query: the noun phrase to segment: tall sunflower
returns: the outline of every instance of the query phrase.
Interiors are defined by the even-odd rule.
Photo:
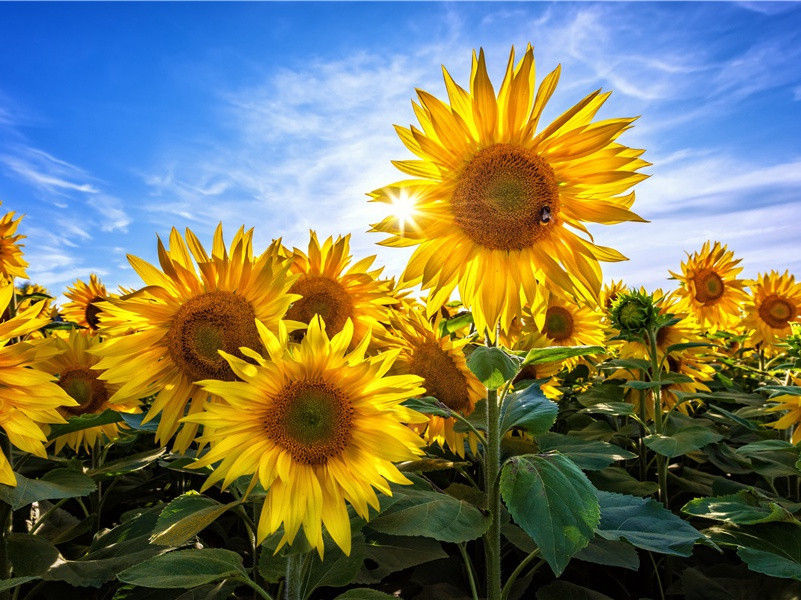
[[[745,306],[745,316],[743,320],[743,326],[752,332],[750,340],[754,344],[761,344],[766,351],[773,352],[778,349],[777,343],[782,339],[792,334],[792,323],[801,323],[801,282],[796,282],[794,276],[786,272],[780,275],[776,270],[769,273],[760,275],[756,281],[750,284],[750,295]]]
[[[100,303],[100,333],[114,338],[93,351],[103,358],[94,367],[103,371],[99,378],[110,385],[120,386],[108,400],[112,403],[123,399],[156,395],[145,417],[145,422],[161,414],[156,435],[157,442],[165,444],[175,435],[174,450],[184,452],[197,434],[197,424],[178,422],[186,410],[194,414],[202,409],[209,395],[193,382],[210,378],[232,381],[236,376],[217,350],[240,354],[240,347],[259,348],[261,344],[254,319],[258,319],[274,330],[296,295],[287,293],[295,278],[290,274],[288,262],[280,258],[276,243],[256,258],[252,250],[252,230],[237,232],[228,251],[223,240],[222,226],[217,226],[211,254],[207,254],[197,237],[187,228],[185,241],[175,228],[171,231],[168,249],[158,240],[158,253],[161,270],[137,257],[129,256],[129,262],[147,286],[130,295]],[[130,334],[132,322],[137,330]]]
[[[391,322],[393,335],[387,345],[400,350],[393,372],[412,374],[423,378],[424,395],[435,397],[451,409],[466,417],[472,413],[477,401],[485,396],[485,388],[473,373],[468,369],[463,347],[469,343],[468,339],[453,339],[448,335],[441,337],[438,332],[441,318],[438,314],[433,324],[425,316],[422,310],[417,309],[403,315],[395,315]],[[455,418],[429,415],[427,423],[419,428],[428,444],[435,443],[443,447],[447,446],[451,451],[460,456],[465,455],[465,441],[467,440],[474,454],[477,450],[477,438],[473,435],[454,431]]]
[[[382,269],[369,270],[375,259],[374,255],[353,263],[350,251],[350,235],[334,239],[330,237],[320,244],[315,232],[311,231],[307,254],[296,248],[291,252],[291,272],[299,276],[289,291],[300,296],[292,304],[285,318],[307,324],[318,314],[325,320],[330,334],[338,333],[349,319],[353,320],[355,344],[372,328],[376,332],[381,329],[388,316],[387,305],[397,303],[398,299],[392,296],[388,281],[378,280]]]
[[[60,407],[70,408],[77,404],[53,380],[53,375],[31,367],[37,357],[37,350],[35,346],[26,342],[10,343],[12,339],[26,336],[42,327],[49,321],[42,301],[20,312],[15,316],[0,323],[0,412],[0,424],[12,444],[23,451],[45,458],[46,454],[44,444],[46,437],[42,427],[49,423],[63,423],[64,419],[59,412]],[[16,479],[8,458],[0,450],[0,484],[16,485]],[[15,287],[9,283],[0,288],[0,314],[4,313],[11,302]]]
[[[748,299],[744,289],[746,281],[737,277],[742,270],[739,264],[742,259],[735,259],[733,252],[719,242],[706,241],[700,250],[688,255],[687,261],[681,263],[681,273],[670,272],[681,284],[676,293],[683,309],[695,316],[701,326],[723,329],[736,325],[740,316],[740,306]]]
[[[78,279],[64,292],[64,296],[72,300],[62,307],[63,317],[68,321],[76,323],[91,330],[96,331],[99,325],[99,315],[100,311],[98,304],[110,298],[105,286],[95,274],[91,274],[88,283]]]
[[[103,342],[97,337],[86,331],[74,330],[65,336],[53,335],[40,342],[37,346],[38,352],[44,356],[35,363],[37,368],[56,377],[58,385],[72,398],[77,402],[76,406],[62,407],[59,412],[65,418],[89,414],[99,414],[108,409],[126,413],[140,412],[140,401],[138,397],[130,397],[110,403],[110,399],[121,386],[109,384],[98,377],[102,374],[92,368],[101,360],[97,354],[102,353]],[[87,451],[91,451],[97,441],[114,440],[119,436],[119,427],[116,422],[80,430],[57,437],[54,441],[54,449],[57,454],[67,445],[77,452],[82,445]]]
[[[5,214],[0,218],[0,278],[7,280],[17,277],[22,278],[27,278],[26,268],[28,264],[23,257],[22,246],[19,242],[27,236],[15,233],[23,217],[14,219],[16,213],[12,211]]]
[[[631,187],[648,176],[637,171],[650,164],[639,157],[645,151],[629,148],[615,141],[636,119],[620,118],[591,122],[610,93],[593,92],[537,133],[537,127],[544,108],[555,89],[561,67],[556,67],[536,89],[532,46],[515,66],[513,49],[497,96],[489,79],[483,51],[473,58],[469,92],[456,84],[447,71],[443,69],[449,105],[418,89],[420,104],[412,103],[421,127],[395,127],[404,145],[421,160],[394,161],[396,167],[415,178],[398,182],[370,193],[373,200],[391,204],[396,212],[371,228],[390,235],[381,244],[391,246],[417,246],[402,277],[405,285],[421,284],[428,293],[428,309],[431,314],[458,288],[463,303],[471,309],[479,332],[488,329],[493,337],[497,323],[505,330],[524,305],[537,305],[543,289],[558,289],[596,304],[601,284],[599,261],[626,260],[618,251],[593,244],[584,222],[611,223],[643,220],[629,209],[635,199]]]
[[[423,441],[403,423],[412,423],[425,418],[401,405],[401,401],[422,393],[420,378],[412,375],[387,375],[397,353],[389,351],[367,359],[364,355],[371,338],[367,335],[349,352],[354,333],[352,321],[346,321],[339,333],[329,338],[319,317],[312,320],[300,344],[290,342],[285,325],[280,322],[277,336],[257,321],[265,356],[250,350],[246,355],[257,362],[256,366],[227,353],[220,352],[242,381],[201,381],[206,392],[221,397],[224,401],[209,405],[207,411],[186,416],[186,422],[208,426],[202,439],[210,444],[209,452],[194,464],[199,467],[218,463],[203,489],[222,479],[224,488],[240,476],[250,475],[268,491],[256,530],[259,543],[283,524],[282,544],[292,543],[301,526],[309,543],[323,555],[322,525],[345,554],[350,554],[351,532],[346,500],[365,521],[371,508],[380,509],[374,489],[391,496],[390,483],[410,483],[392,463],[418,456]]]

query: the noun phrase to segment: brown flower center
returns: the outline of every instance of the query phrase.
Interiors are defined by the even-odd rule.
[[[66,417],[98,412],[109,398],[109,394],[104,382],[97,378],[98,372],[85,368],[77,368],[66,371],[61,374],[57,383],[73,399],[78,402],[77,406],[61,407],[62,414]]]
[[[773,328],[778,329],[783,329],[788,327],[788,322],[796,316],[796,307],[790,301],[775,294],[771,294],[760,305],[758,310],[759,314],[763,321]]]
[[[274,399],[265,417],[264,425],[268,437],[277,445],[285,449],[296,461],[310,465],[324,464],[330,459],[342,453],[350,442],[353,416],[353,408],[350,402],[339,389],[325,381],[300,380],[287,383]]]
[[[221,350],[242,357],[238,349],[242,346],[258,350],[261,344],[255,322],[255,313],[250,303],[242,297],[232,292],[224,291],[215,291],[202,294],[186,301],[175,314],[166,338],[170,355],[175,364],[192,380],[213,379],[232,381],[236,378],[225,359],[217,352]]]
[[[465,414],[469,413],[472,409],[468,392],[468,385],[465,375],[459,368],[451,356],[434,341],[426,341],[414,348],[409,369],[412,374],[420,376],[424,379],[423,386],[428,394],[438,399],[451,409]]]
[[[321,276],[312,276],[298,279],[290,289],[290,293],[299,294],[303,297],[293,303],[285,318],[305,323],[309,323],[315,315],[320,315],[325,322],[327,334],[331,336],[342,330],[348,318],[353,318],[353,303],[351,297],[341,284],[331,279]]]
[[[570,311],[563,307],[559,306],[551,306],[546,312],[545,320],[542,333],[555,342],[560,342],[572,337],[574,330],[574,321]]]
[[[695,290],[695,297],[698,302],[705,303],[712,303],[719,299],[723,294],[725,289],[725,283],[719,275],[710,269],[704,269],[696,274],[693,278]]]
[[[560,205],[558,187],[554,173],[550,166],[535,153],[527,149],[509,144],[496,144],[478,151],[462,171],[455,186],[451,199],[451,207],[456,223],[464,233],[477,244],[491,249],[518,250],[530,247],[551,228],[557,225]]]
[[[99,296],[95,296],[87,303],[84,316],[87,323],[92,330],[96,330],[99,325],[99,316],[101,309],[94,303],[105,301],[105,298]]]

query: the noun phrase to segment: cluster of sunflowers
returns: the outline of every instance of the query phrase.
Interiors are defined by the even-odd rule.
[[[519,358],[536,349],[601,347],[591,357],[580,352],[525,365],[510,385],[537,384],[548,398],[558,401],[566,389],[565,375],[583,369],[584,381],[635,380],[640,359],[649,359],[649,340],[626,332],[655,321],[654,346],[665,371],[659,397],[663,411],[691,412],[716,372],[715,362],[734,355],[758,357],[757,370],[770,371],[770,361],[785,352],[801,320],[801,285],[790,275],[771,272],[751,281],[740,278],[740,261],[722,243],[706,243],[672,274],[679,284],[673,292],[632,290],[617,281],[603,287],[599,261],[625,260],[617,250],[595,245],[584,224],[643,220],[631,210],[634,185],[645,178],[643,151],[617,143],[634,118],[593,119],[610,93],[593,92],[538,132],[539,119],[558,82],[559,67],[536,86],[532,47],[516,62],[513,51],[497,94],[489,79],[483,53],[474,54],[468,91],[444,72],[448,103],[420,90],[413,109],[421,125],[396,128],[402,141],[418,158],[394,163],[410,177],[370,193],[371,199],[388,205],[388,216],[371,229],[388,235],[381,245],[416,248],[404,272],[397,279],[384,277],[373,256],[357,260],[350,255],[349,236],[320,240],[312,231],[307,249],[287,248],[279,238],[265,249],[254,249],[252,230],[239,229],[227,245],[218,226],[209,251],[191,231],[171,230],[167,244],[157,241],[158,266],[129,255],[143,286],[110,292],[94,274],[63,292],[69,302],[57,307],[41,286],[14,284],[27,276],[14,212],[0,220],[0,308],[4,311],[0,328],[0,426],[14,448],[42,457],[68,449],[91,453],[125,435],[131,416],[156,424],[155,443],[195,459],[191,467],[209,472],[204,489],[220,483],[222,490],[243,476],[265,493],[257,531],[257,542],[280,530],[280,545],[291,544],[302,527],[307,542],[322,555],[324,530],[346,554],[352,545],[348,504],[366,521],[393,484],[410,483],[396,465],[419,458],[429,446],[462,458],[481,452],[482,434],[459,423],[469,420],[477,404],[496,397],[467,365],[469,355],[480,346],[500,346]],[[770,409],[784,412],[774,427],[792,429],[792,443],[801,442],[801,396],[784,395]],[[74,418],[112,414],[107,422],[53,437],[50,427]],[[645,421],[656,418],[648,389],[632,387],[626,393]],[[8,448],[0,456],[0,483],[13,486],[16,481]],[[423,413],[407,405],[410,398],[433,398],[443,410]]]

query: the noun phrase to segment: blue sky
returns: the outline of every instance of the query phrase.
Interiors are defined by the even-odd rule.
[[[128,252],[155,261],[155,235],[189,226],[205,241],[220,220],[230,232],[240,225],[255,226],[259,245],[280,236],[293,245],[305,244],[309,227],[323,234],[352,233],[356,255],[377,254],[390,273],[400,272],[409,252],[374,246],[380,235],[365,232],[381,215],[381,207],[366,203],[364,193],[400,177],[388,161],[408,157],[391,126],[414,122],[410,101],[417,86],[444,97],[440,63],[466,84],[471,49],[484,46],[494,81],[501,75],[510,47],[534,43],[539,78],[562,62],[562,80],[544,117],[553,117],[596,87],[615,90],[600,117],[643,115],[621,141],[647,149],[651,178],[639,186],[635,209],[652,223],[594,227],[597,242],[618,247],[631,261],[605,266],[605,275],[652,287],[668,285],[666,272],[709,237],[727,242],[743,260],[746,276],[772,267],[801,273],[801,5],[789,3],[547,3],[103,4],[1,4],[0,11],[0,196],[4,210],[23,212],[30,276],[58,295],[70,281],[96,271],[110,285],[138,283],[124,256]]]

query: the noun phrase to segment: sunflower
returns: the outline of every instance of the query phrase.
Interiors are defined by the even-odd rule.
[[[99,378],[100,372],[93,369],[100,359],[97,354],[102,352],[103,343],[99,338],[86,331],[72,330],[67,336],[52,335],[38,344],[38,351],[46,350],[44,357],[35,363],[37,368],[56,377],[58,385],[72,398],[77,402],[77,406],[62,407],[59,411],[64,418],[89,414],[99,414],[108,409],[126,413],[140,412],[140,402],[137,396],[110,404],[109,400],[120,386],[108,384]],[[55,453],[59,453],[66,444],[77,452],[82,445],[87,451],[91,451],[98,440],[115,440],[119,435],[119,427],[115,422],[80,430],[57,437],[54,441]]]
[[[76,323],[81,326],[96,331],[99,325],[99,310],[98,303],[105,301],[110,297],[104,285],[95,274],[90,274],[89,283],[77,279],[65,292],[64,296],[72,300],[62,307],[63,317],[68,321]]]
[[[371,358],[364,358],[371,336],[365,335],[350,353],[355,328],[349,319],[330,340],[320,317],[313,319],[299,345],[290,341],[285,324],[280,322],[277,336],[261,323],[256,322],[266,355],[249,350],[245,354],[259,364],[254,365],[227,353],[221,352],[241,382],[207,380],[200,383],[207,392],[222,398],[222,402],[210,404],[206,412],[187,415],[185,421],[209,427],[202,438],[210,444],[210,450],[194,464],[197,468],[219,463],[203,486],[203,490],[223,479],[223,488],[241,476],[250,475],[268,491],[257,527],[257,543],[283,525],[281,545],[292,542],[301,526],[309,543],[323,554],[322,525],[344,553],[350,554],[351,529],[346,500],[361,518],[369,519],[369,507],[379,510],[379,501],[374,489],[391,496],[390,483],[410,484],[392,463],[410,459],[421,453],[422,440],[404,424],[418,422],[425,417],[400,405],[402,401],[422,393],[421,378],[411,375],[387,375],[397,352],[386,352]]]
[[[289,291],[300,296],[292,305],[286,315],[287,319],[307,324],[318,314],[323,318],[331,335],[338,333],[349,319],[353,320],[354,330],[353,342],[357,344],[370,328],[377,334],[388,317],[387,305],[397,303],[398,299],[392,296],[389,282],[378,280],[382,269],[369,270],[376,257],[370,256],[352,264],[350,252],[350,236],[333,238],[329,237],[320,245],[316,233],[311,231],[307,254],[296,248],[291,252],[291,272],[299,276]]]
[[[423,378],[424,395],[435,397],[450,409],[464,416],[471,415],[478,400],[485,397],[485,388],[473,373],[468,369],[463,348],[469,343],[469,339],[453,339],[448,335],[441,337],[438,332],[441,316],[437,315],[433,325],[426,317],[423,311],[418,309],[392,319],[393,336],[387,346],[401,350],[392,372],[413,374]],[[429,444],[435,443],[443,447],[447,446],[453,452],[462,457],[465,453],[465,441],[467,440],[473,453],[477,451],[477,438],[473,435],[454,431],[455,418],[429,415],[427,423],[419,429]]]
[[[22,246],[19,242],[27,236],[15,233],[23,217],[14,220],[15,212],[12,211],[7,213],[0,218],[0,276],[7,281],[16,277],[27,279],[26,267],[29,265],[23,258]]]
[[[681,307],[695,317],[701,326],[717,329],[726,329],[737,324],[739,319],[740,307],[748,298],[744,288],[746,281],[737,277],[742,270],[739,264],[742,259],[735,259],[733,252],[719,242],[706,241],[700,250],[688,256],[687,261],[681,263],[681,273],[670,272],[673,277],[680,281],[681,285],[675,292],[679,298]]]
[[[801,442],[801,395],[795,394],[784,394],[768,399],[776,405],[764,409],[768,412],[788,411],[776,421],[770,424],[773,428],[784,430],[792,428],[791,443],[797,445]],[[793,378],[795,387],[801,386],[801,378]]]
[[[201,411],[209,395],[193,382],[206,379],[235,380],[234,373],[217,351],[221,349],[239,354],[239,347],[259,348],[261,344],[254,319],[258,319],[274,330],[296,295],[287,293],[295,278],[289,274],[289,262],[280,258],[276,243],[256,258],[252,251],[252,231],[238,230],[228,251],[223,241],[222,226],[217,227],[210,257],[193,233],[186,229],[186,243],[176,229],[171,230],[168,249],[158,240],[158,252],[161,270],[137,257],[128,256],[131,264],[147,286],[133,294],[99,303],[101,335],[114,338],[93,351],[103,358],[94,367],[103,371],[99,378],[109,385],[121,387],[108,399],[112,403],[132,397],[156,396],[145,417],[144,423],[160,414],[156,440],[164,445],[175,435],[174,449],[180,453],[186,450],[197,432],[197,424],[178,422],[186,410],[192,413]],[[130,334],[131,323],[135,323],[136,331]]]
[[[370,193],[373,200],[390,204],[396,212],[371,228],[390,235],[380,243],[389,246],[417,246],[401,279],[405,286],[420,284],[428,293],[428,310],[431,315],[457,287],[463,303],[472,310],[477,329],[494,337],[497,323],[505,330],[526,304],[537,305],[544,288],[557,289],[595,305],[601,285],[600,261],[626,260],[618,251],[593,244],[584,222],[611,223],[643,220],[630,210],[635,194],[628,189],[648,176],[636,171],[650,164],[639,157],[645,151],[629,148],[615,141],[636,119],[620,118],[591,122],[610,93],[593,92],[536,134],[537,124],[559,78],[559,66],[535,89],[533,50],[530,45],[516,66],[513,49],[497,97],[489,79],[483,51],[473,58],[469,94],[444,70],[449,105],[420,89],[420,104],[412,104],[423,129],[395,127],[402,141],[420,160],[395,161],[395,166],[415,179],[397,182]],[[399,197],[411,200],[399,204]]]
[[[46,459],[44,423],[63,423],[64,419],[59,412],[60,407],[68,408],[77,405],[53,380],[53,375],[31,367],[37,357],[36,346],[26,342],[8,344],[12,339],[26,336],[42,327],[49,321],[42,301],[20,312],[15,316],[0,323],[0,403],[0,423],[11,443],[24,451]],[[9,460],[0,450],[0,483],[13,486],[17,483]],[[9,283],[0,288],[0,313],[4,313],[10,304],[15,288]]]
[[[801,283],[796,282],[794,276],[786,272],[780,275],[776,270],[769,273],[760,275],[757,280],[750,285],[750,295],[746,304],[743,325],[752,332],[750,340],[754,345],[759,344],[769,352],[776,351],[780,340],[792,334],[792,323],[801,323]]]
[[[612,280],[610,283],[603,286],[601,291],[599,304],[600,308],[607,312],[609,311],[613,303],[617,298],[620,293],[626,291],[629,287],[621,280]]]
[[[38,284],[26,282],[16,288],[17,312],[23,311],[37,303],[42,301],[42,314],[48,314],[51,320],[56,320],[59,315],[58,308],[53,304],[53,300],[48,291],[45,287]],[[44,338],[44,333],[40,331],[29,333],[29,339]]]

